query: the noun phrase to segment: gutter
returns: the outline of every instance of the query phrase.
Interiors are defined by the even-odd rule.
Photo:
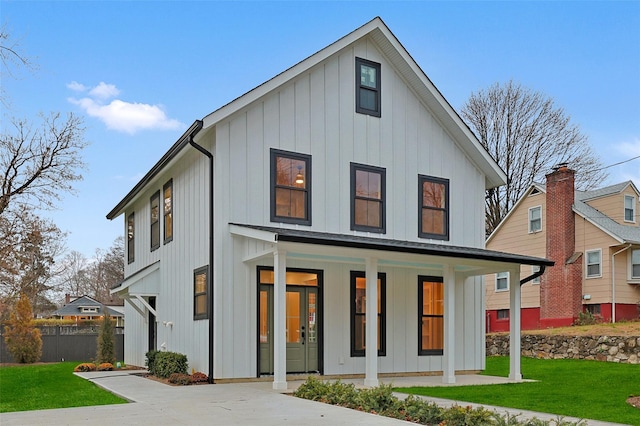
[[[209,183],[210,187],[209,196],[209,258],[207,292],[208,328],[208,347],[209,351],[208,364],[208,383],[213,385],[214,363],[214,315],[213,280],[214,250],[214,198],[213,194],[214,182],[214,161],[212,153],[195,142],[193,137],[202,129],[203,121],[197,120],[198,125],[189,135],[188,143],[194,148],[207,157],[209,161]]]
[[[546,267],[546,265],[540,265],[540,270],[529,276],[521,280],[520,281],[520,286],[521,286],[530,281],[541,276],[542,276],[545,271]]]

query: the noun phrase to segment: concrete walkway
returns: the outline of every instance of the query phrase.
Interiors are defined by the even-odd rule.
[[[80,376],[132,402],[127,404],[58,409],[0,414],[1,426],[26,425],[84,425],[88,424],[111,425],[202,425],[206,424],[227,425],[303,425],[307,426],[324,425],[412,425],[407,422],[297,398],[271,389],[271,382],[254,382],[180,387],[167,385],[135,375],[130,371],[76,373]],[[442,385],[440,377],[396,377],[391,380],[395,386],[417,386]],[[503,378],[469,375],[458,377],[458,384],[492,384],[509,382]],[[526,412],[498,407],[486,407],[502,413],[522,414],[519,418],[557,419],[556,415]],[[424,398],[445,406],[453,405],[454,401]],[[302,381],[291,381],[288,392],[298,387]],[[588,421],[590,426],[611,425],[611,423]],[[457,405],[478,405],[458,401]],[[363,380],[352,380],[359,386]]]

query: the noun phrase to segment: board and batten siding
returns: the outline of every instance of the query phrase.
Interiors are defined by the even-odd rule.
[[[204,143],[213,147],[215,160],[215,268],[215,377],[220,378],[254,377],[256,373],[257,341],[257,288],[256,265],[272,265],[272,257],[258,263],[244,263],[242,259],[267,247],[262,244],[231,236],[227,223],[295,227],[312,231],[360,235],[401,240],[431,242],[418,237],[418,174],[450,179],[450,239],[439,244],[480,247],[484,245],[484,176],[369,39],[364,39],[328,58],[319,64],[215,125],[215,130],[206,134]],[[387,356],[381,359],[381,371],[441,371],[441,357],[417,357],[417,277],[420,270],[388,270],[388,308],[389,312]],[[325,342],[324,348],[325,374],[364,372],[364,359],[349,359],[348,270],[364,270],[364,265],[309,262],[287,259],[288,267],[305,267],[324,270]],[[311,155],[312,226],[270,223],[270,152],[272,148]],[[386,168],[386,234],[353,232],[350,228],[350,162]],[[461,331],[457,336],[456,369],[481,369],[483,347],[483,290],[481,278],[474,278],[456,288],[460,308],[456,314],[456,323]],[[382,63],[382,118],[355,113],[355,57]]]
[[[130,292],[138,294],[157,294],[156,305],[157,313],[157,349],[164,343],[166,350],[186,354],[191,368],[207,373],[208,341],[207,320],[193,320],[193,270],[208,264],[208,161],[204,156],[192,148],[182,156],[179,162],[166,169],[150,183],[135,203],[126,212],[124,222],[131,211],[135,211],[135,261],[125,265],[125,278],[159,261],[158,271],[130,285]],[[126,303],[125,310],[127,329],[125,336],[125,363],[143,366],[148,339],[148,321]],[[164,227],[162,211],[162,187],[169,179],[173,179],[173,240],[164,245]],[[152,252],[150,248],[150,198],[157,190],[161,190],[161,226],[160,247]],[[173,326],[164,326],[170,321]]]

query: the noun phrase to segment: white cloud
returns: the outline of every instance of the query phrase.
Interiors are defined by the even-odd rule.
[[[121,92],[117,89],[115,85],[105,83],[101,81],[98,85],[89,91],[89,95],[95,98],[108,99],[116,96]]]
[[[85,113],[102,121],[109,129],[130,134],[134,134],[141,130],[173,130],[184,126],[180,121],[167,117],[161,105],[154,105],[128,102],[118,99],[114,99],[107,103],[105,101],[120,94],[120,90],[114,85],[101,82],[92,89],[74,81],[66,85],[69,89],[80,92],[88,92],[88,96],[79,99],[75,98],[68,98],[69,102],[79,106]]]
[[[626,142],[620,143],[616,145],[616,149],[624,156],[629,157],[634,157],[640,155],[640,138],[636,138],[634,142]]]

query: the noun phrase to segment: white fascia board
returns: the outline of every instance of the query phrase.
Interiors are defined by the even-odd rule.
[[[546,190],[538,185],[534,183],[530,185],[530,186],[516,203],[510,210],[486,240],[485,243],[485,247],[502,227],[510,218],[514,213],[517,209],[531,193],[533,189],[537,189],[545,194],[546,199]]]
[[[277,243],[277,233],[272,232],[244,227],[232,224],[229,224],[229,232],[233,235],[239,236],[271,243]]]

